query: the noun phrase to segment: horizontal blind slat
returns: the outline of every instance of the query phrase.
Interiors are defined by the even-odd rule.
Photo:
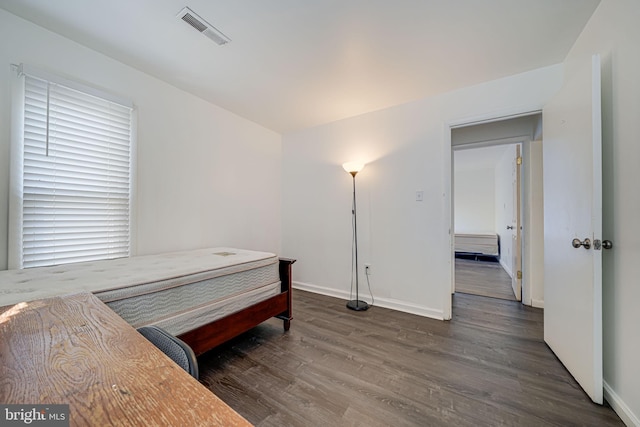
[[[26,75],[25,79],[23,193],[23,268],[129,256],[131,139],[131,109],[83,92]]]

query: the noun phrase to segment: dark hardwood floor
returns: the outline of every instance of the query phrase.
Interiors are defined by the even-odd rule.
[[[485,296],[510,300],[516,300],[511,283],[511,278],[499,263],[486,261],[478,261],[455,258],[455,286],[456,292]]]
[[[342,300],[294,290],[294,318],[289,332],[283,333],[281,321],[270,320],[199,358],[201,382],[252,423],[261,426],[491,426],[500,425],[527,426],[623,426],[622,422],[609,407],[593,404],[543,342],[542,310],[524,306],[516,302],[462,294],[454,295],[454,318],[445,322],[376,307],[364,312],[349,311]]]

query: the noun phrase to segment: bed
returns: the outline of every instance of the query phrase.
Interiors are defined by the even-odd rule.
[[[495,233],[456,233],[454,245],[456,256],[461,258],[468,257],[478,258],[485,257],[493,258],[497,259],[500,254],[500,247],[499,236]]]
[[[289,329],[292,318],[291,295],[291,266],[295,260],[282,259],[271,253],[231,248],[209,248],[197,250],[20,270],[0,271],[0,306],[84,291],[91,292],[135,328],[156,324],[191,345],[196,354],[200,354],[246,331],[272,317],[282,318],[285,331]]]

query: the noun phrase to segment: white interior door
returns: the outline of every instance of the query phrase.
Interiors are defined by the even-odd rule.
[[[588,63],[567,65],[565,82],[561,90],[543,110],[544,218],[544,340],[595,403],[603,403],[602,356],[602,253],[596,242],[601,240],[602,207],[600,61],[597,55]],[[576,248],[571,244],[575,238],[577,243],[586,243]]]
[[[512,208],[513,212],[512,217],[512,243],[511,247],[512,251],[512,288],[515,296],[518,301],[522,301],[522,261],[521,228],[521,165],[522,161],[520,145],[515,145],[515,158],[513,166],[512,182],[513,200]]]

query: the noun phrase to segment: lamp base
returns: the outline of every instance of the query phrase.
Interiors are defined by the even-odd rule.
[[[368,309],[370,307],[368,303],[364,301],[360,300],[351,300],[347,302],[346,307],[352,310],[357,311],[364,311]]]

